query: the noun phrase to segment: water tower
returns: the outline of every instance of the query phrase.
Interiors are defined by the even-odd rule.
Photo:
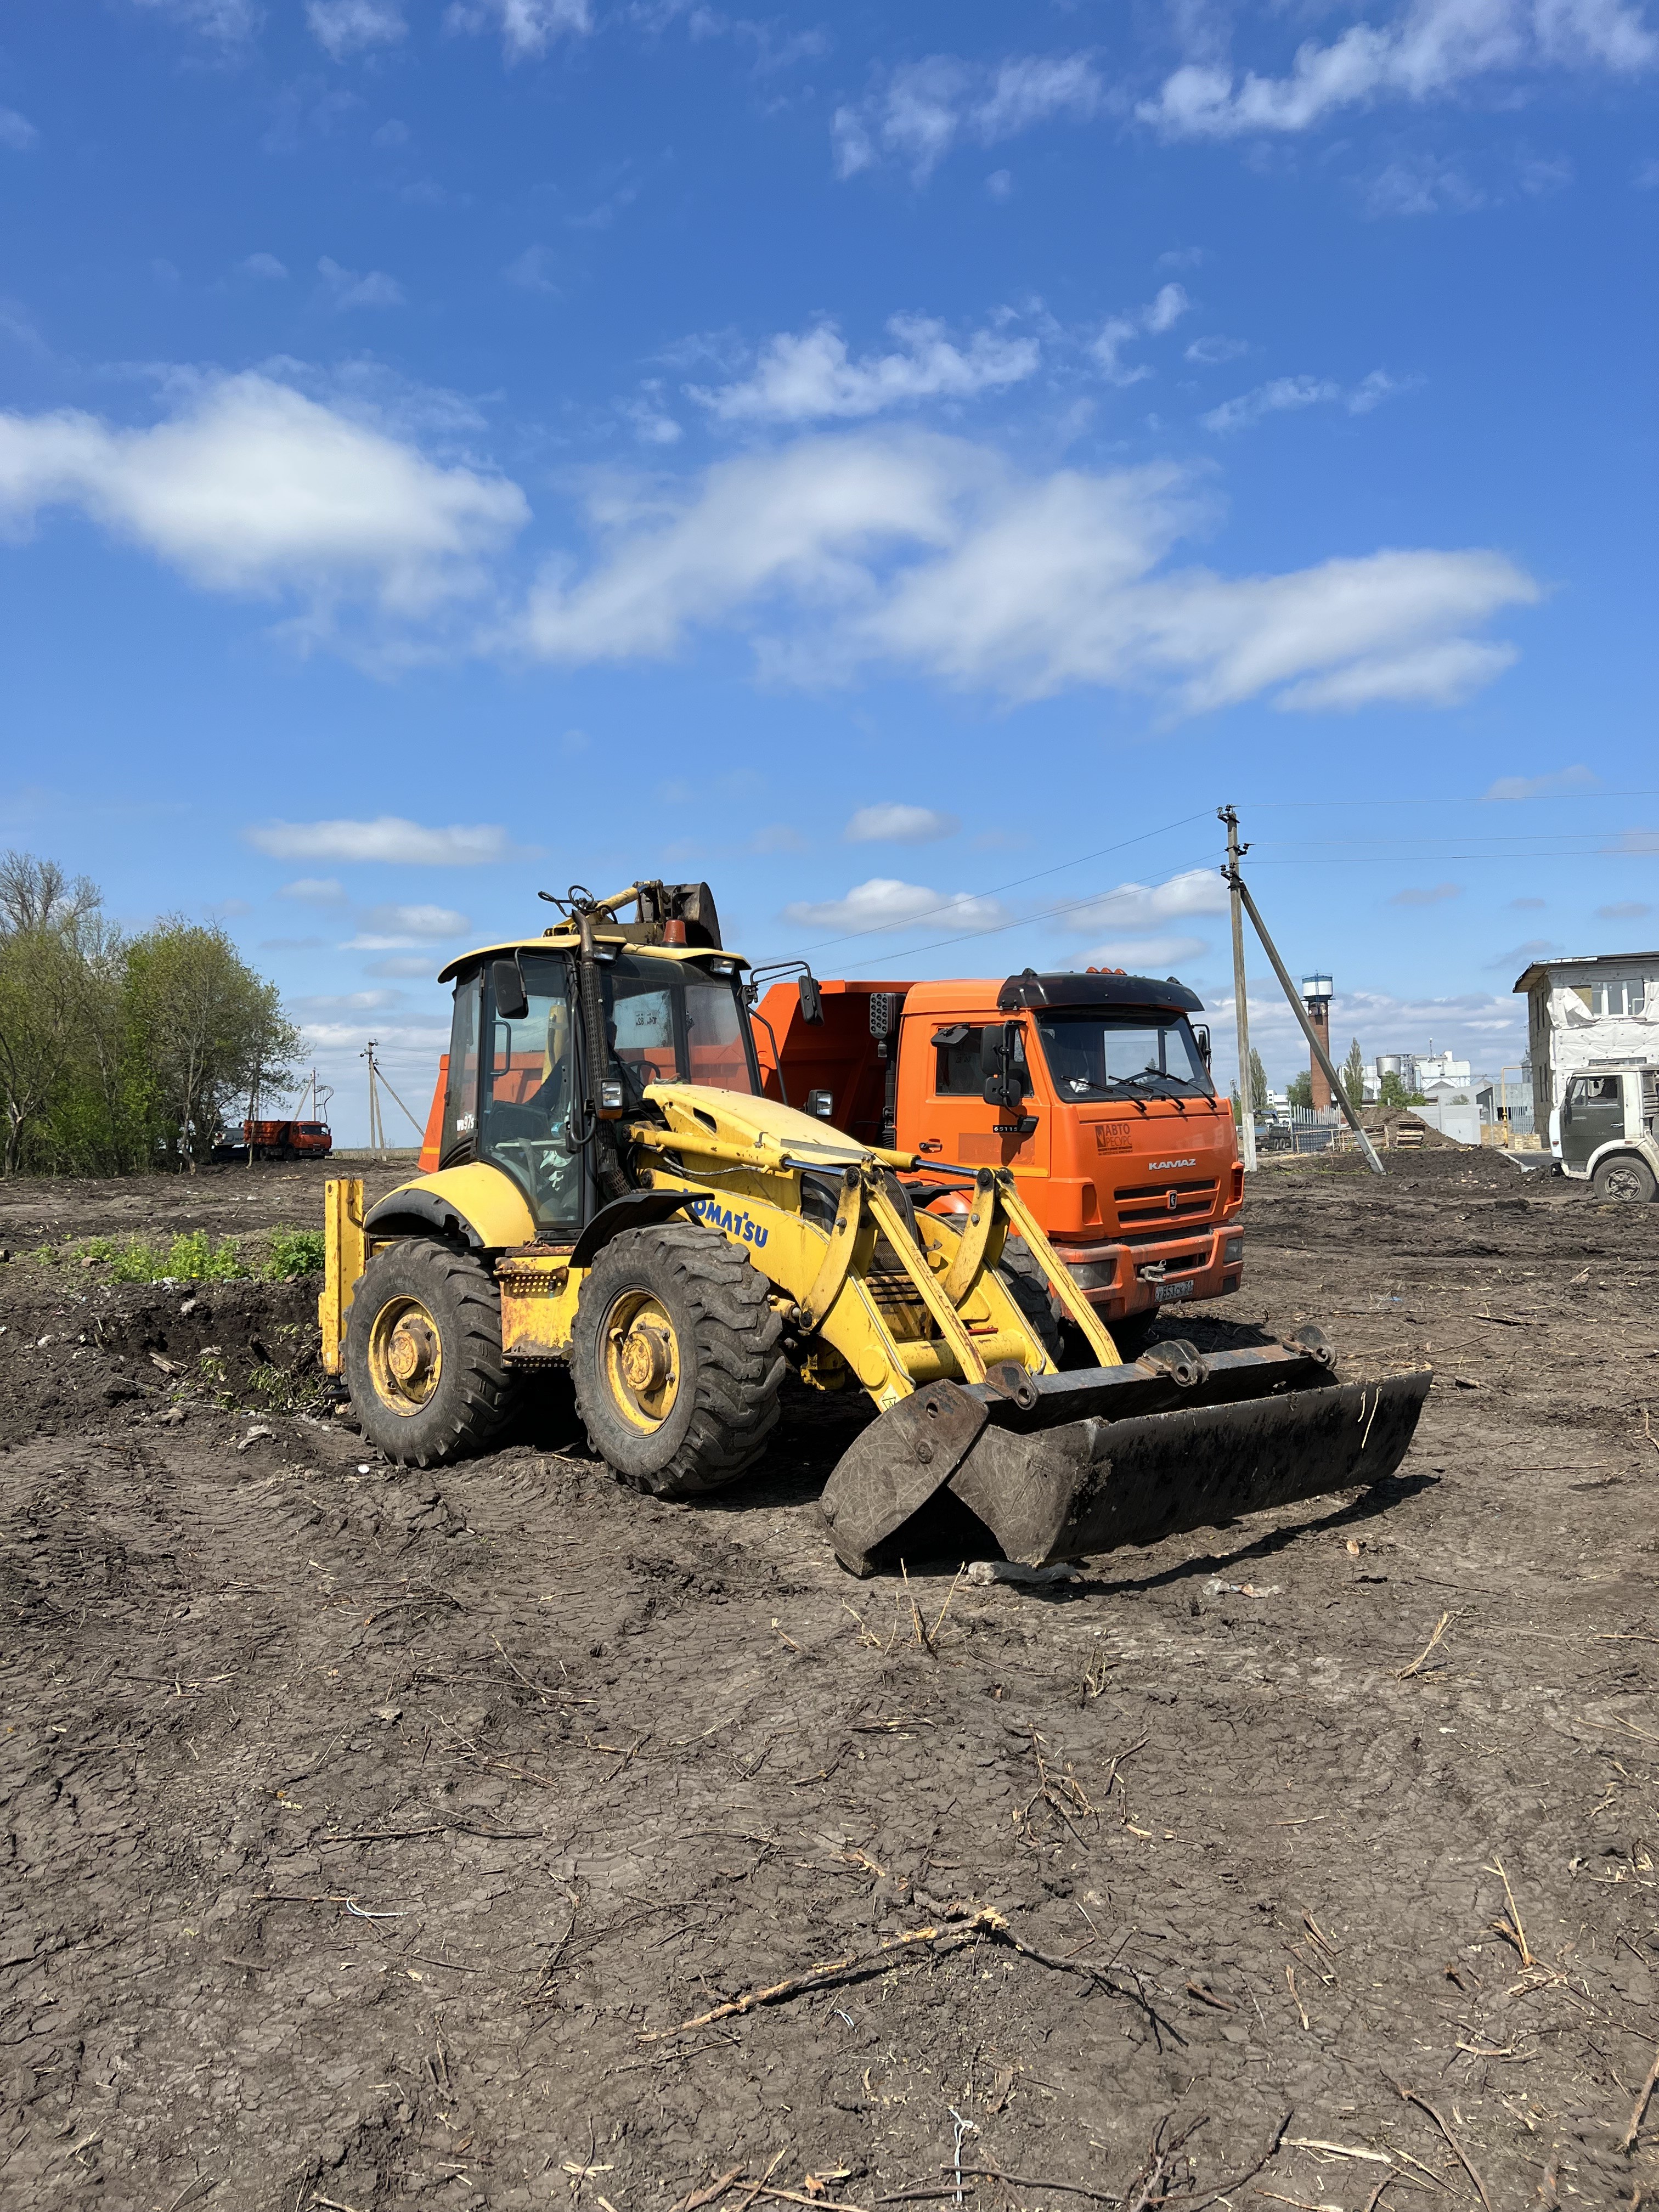
[[[1333,989],[1332,979],[1328,975],[1316,974],[1303,976],[1301,987],[1305,1011],[1327,1058],[1330,1052],[1329,1018]],[[1330,1088],[1316,1057],[1310,1054],[1311,1099],[1315,1109],[1328,1109],[1333,1103]]]

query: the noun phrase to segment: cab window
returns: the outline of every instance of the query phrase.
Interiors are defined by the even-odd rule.
[[[981,1051],[985,1031],[982,1025],[950,1024],[934,1032],[935,1073],[934,1096],[942,1098],[964,1097],[982,1098],[983,1091]],[[1016,1042],[1014,1065],[1020,1076],[1025,1095],[1030,1095],[1032,1087],[1025,1057],[1023,1030]]]
[[[761,1089],[747,1014],[738,995],[737,977],[708,975],[696,963],[673,962],[623,955],[606,966],[603,986],[612,1048],[622,1071],[641,1092],[647,1084],[680,1082],[758,1096]]]

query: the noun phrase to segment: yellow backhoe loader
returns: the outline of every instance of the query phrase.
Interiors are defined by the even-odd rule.
[[[545,933],[468,952],[442,971],[456,992],[439,1164],[364,1211],[360,1181],[328,1184],[326,1281],[319,1304],[325,1366],[344,1379],[364,1436],[395,1461],[429,1467],[486,1448],[539,1370],[567,1366],[591,1444],[624,1482],[665,1498],[690,1498],[733,1481],[766,1450],[787,1370],[817,1389],[862,1391],[877,1412],[832,1472],[821,1507],[837,1558],[860,1575],[903,1557],[1000,1553],[1035,1566],[1229,1521],[1246,1512],[1375,1481],[1395,1469],[1411,1442],[1430,1374],[1344,1382],[1320,1333],[1204,1358],[1188,1343],[1166,1344],[1127,1364],[1003,1169],[961,1167],[863,1145],[762,1094],[740,959],[724,949],[708,886],[642,883],[605,900],[575,887]],[[1061,1372],[1055,1362],[1054,1298],[1094,1364]],[[946,1193],[968,1194],[968,1211],[928,1211]]]

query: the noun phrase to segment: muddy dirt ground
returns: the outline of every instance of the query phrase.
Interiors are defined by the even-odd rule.
[[[1437,1377],[1413,1451],[1386,1486],[1091,1564],[1075,1582],[1043,1590],[952,1583],[953,1560],[913,1569],[912,1588],[844,1577],[814,1522],[813,1499],[848,1427],[793,1408],[761,1478],[724,1504],[672,1508],[626,1494],[576,1449],[557,1394],[501,1451],[434,1478],[383,1465],[313,1397],[308,1285],[120,1286],[25,1255],[80,1235],[317,1221],[319,1174],[280,1166],[167,1183],[12,1185],[0,1191],[0,1747],[9,1844],[0,1904],[0,2203],[143,2212],[556,2206],[579,2212],[956,2203],[985,2212],[1199,2204],[1527,2208],[1659,2203],[1659,2091],[1628,2142],[1659,2041],[1659,1207],[1612,1207],[1497,1158],[1396,1158],[1381,1185],[1350,1160],[1264,1167],[1249,1195],[1247,1285],[1226,1310],[1166,1326],[1214,1343],[1231,1327],[1321,1320],[1352,1360],[1432,1360]],[[836,1984],[743,2011],[732,2001],[832,1960],[854,1962]]]

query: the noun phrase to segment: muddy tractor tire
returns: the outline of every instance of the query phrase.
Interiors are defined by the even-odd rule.
[[[1632,1155],[1620,1155],[1601,1163],[1591,1177],[1592,1192],[1601,1200],[1649,1202],[1656,1198],[1656,1177],[1644,1161]]]
[[[518,1387],[502,1357],[500,1292],[480,1262],[436,1242],[416,1237],[399,1240],[371,1257],[348,1310],[343,1364],[351,1401],[364,1437],[393,1461],[423,1468],[445,1463],[485,1449],[514,1409]]]
[[[778,1419],[785,1361],[780,1347],[781,1322],[769,1302],[767,1280],[739,1250],[710,1229],[678,1222],[620,1234],[599,1254],[581,1288],[569,1358],[576,1402],[592,1448],[626,1485],[660,1498],[685,1500],[725,1486],[740,1477],[760,1455]]]
[[[1028,1326],[1037,1337],[1052,1363],[1058,1368],[1061,1362],[1063,1309],[1024,1238],[1012,1235],[1006,1238],[995,1272]]]

